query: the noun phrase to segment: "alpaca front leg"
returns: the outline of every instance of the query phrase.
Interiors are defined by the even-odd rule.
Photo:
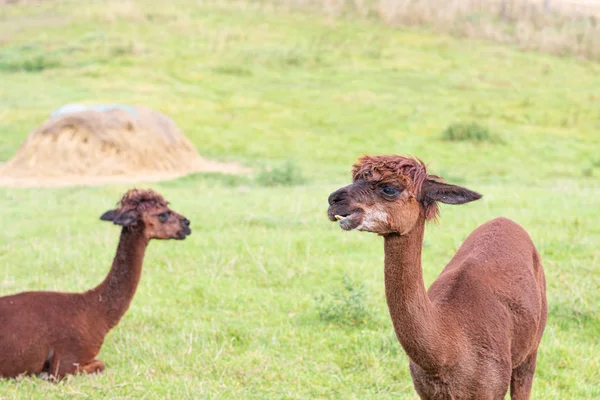
[[[62,379],[67,375],[74,375],[80,373],[85,373],[89,374],[96,373],[101,373],[104,371],[105,367],[102,361],[95,359],[86,364],[78,363],[75,355],[71,354],[61,357],[61,354],[57,352],[52,360],[51,367],[49,372],[51,380],[56,382]]]
[[[530,398],[530,394],[532,387],[534,375],[536,367],[537,351],[527,357],[523,363],[513,370],[511,380],[510,390],[511,392],[511,400],[527,400]]]
[[[89,374],[98,373],[98,374],[103,372],[105,368],[105,366],[102,361],[96,359],[91,362],[85,365],[79,367],[79,372]]]
[[[71,375],[76,373],[79,367],[76,361],[76,357],[71,354],[68,354],[64,356],[56,350],[51,362],[50,367],[48,371],[50,381],[57,382],[63,379],[67,375]]]

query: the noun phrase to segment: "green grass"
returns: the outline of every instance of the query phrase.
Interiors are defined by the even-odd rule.
[[[265,179],[198,174],[174,181],[151,185],[192,221],[193,235],[184,242],[153,242],[148,251],[143,278],[128,314],[107,337],[99,357],[108,367],[103,377],[74,377],[56,386],[37,379],[0,382],[0,398],[352,398],[415,398],[405,356],[394,335],[385,301],[383,285],[383,248],[381,238],[363,233],[343,232],[326,218],[328,193],[349,182],[349,167],[360,154],[408,153],[426,160],[433,172],[485,194],[482,200],[461,207],[443,206],[440,225],[428,225],[423,253],[426,285],[432,282],[468,234],[478,225],[497,216],[511,217],[527,229],[542,255],[548,283],[549,322],[541,345],[533,395],[535,399],[590,399],[600,397],[597,375],[600,364],[600,256],[600,162],[600,66],[591,62],[526,52],[482,42],[464,41],[416,30],[396,30],[368,20],[335,19],[236,2],[134,2],[43,2],[32,5],[0,6],[0,160],[10,159],[30,131],[58,107],[69,102],[141,103],[172,115],[203,155],[221,160],[237,160],[259,171],[282,171],[288,174],[276,187],[266,172]],[[115,204],[127,186],[95,188],[45,189],[0,189],[0,296],[27,290],[83,291],[99,283],[109,269],[118,238],[118,228],[98,220],[101,214]],[[456,122],[477,122],[502,137],[502,143],[444,141],[439,133]],[[321,316],[325,310],[351,316],[368,309],[368,317],[355,324]],[[351,282],[362,295],[345,299],[344,283]]]
[[[448,141],[461,141],[484,142],[496,142],[500,141],[485,127],[477,123],[456,123],[448,126],[441,134],[441,138]]]

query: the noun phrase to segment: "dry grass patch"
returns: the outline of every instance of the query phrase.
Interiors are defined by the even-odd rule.
[[[72,105],[56,111],[53,116],[30,134],[12,159],[0,166],[0,186],[62,186],[155,181],[169,179],[197,172],[243,173],[248,171],[239,165],[219,163],[202,158],[191,143],[173,121],[165,115],[142,106],[98,106],[94,108]]]

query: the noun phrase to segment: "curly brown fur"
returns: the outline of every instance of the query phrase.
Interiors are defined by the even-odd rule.
[[[136,210],[142,212],[152,208],[167,207],[169,203],[159,194],[150,189],[147,190],[134,188],[127,191],[118,203],[118,207],[121,212],[131,210]]]

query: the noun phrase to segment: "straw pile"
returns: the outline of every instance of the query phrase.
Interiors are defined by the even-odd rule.
[[[228,173],[246,172],[241,166],[212,162],[201,158],[194,147],[171,119],[160,113],[141,106],[95,106],[67,105],[54,112],[50,119],[32,132],[11,160],[0,166],[0,186],[51,186],[90,185],[106,183],[150,181],[170,179],[191,173],[204,171]]]

